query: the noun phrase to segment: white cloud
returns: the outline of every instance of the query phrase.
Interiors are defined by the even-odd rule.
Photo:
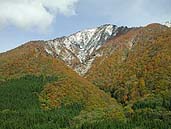
[[[0,27],[8,26],[9,25],[13,25],[15,26],[23,29],[27,29],[36,28],[40,30],[46,30],[52,23],[55,19],[55,18],[58,14],[62,14],[67,16],[76,14],[75,13],[75,4],[79,1],[77,0],[0,0]]]

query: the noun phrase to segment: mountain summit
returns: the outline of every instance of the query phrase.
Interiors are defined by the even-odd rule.
[[[121,34],[125,33],[130,30],[129,28],[125,27],[117,27],[116,25],[106,24],[99,27],[90,29],[87,29],[83,31],[80,31],[71,35],[67,37],[63,37],[52,40],[47,41],[45,47],[46,52],[54,57],[62,59],[64,62],[78,73],[81,75],[84,75],[89,69],[92,63],[97,56],[101,56],[100,55],[96,53],[101,46],[107,41],[113,37],[117,36]]]

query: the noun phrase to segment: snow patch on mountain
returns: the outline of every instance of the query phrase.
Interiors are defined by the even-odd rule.
[[[168,21],[163,24],[164,25],[168,27],[171,27],[171,21]]]
[[[110,39],[120,33],[122,33],[128,30],[128,28],[126,27],[118,27],[114,25],[108,24],[95,28],[91,29],[87,29],[83,31],[80,31],[71,35],[67,37],[66,36],[52,40],[47,41],[45,44],[45,49],[47,53],[58,58],[59,58],[65,62],[68,66],[72,68],[78,73],[81,75],[84,75],[91,67],[91,65],[97,56],[99,56],[97,52],[106,41]]]

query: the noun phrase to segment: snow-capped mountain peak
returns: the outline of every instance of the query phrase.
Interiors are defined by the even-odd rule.
[[[164,25],[168,27],[171,27],[171,21],[168,21],[163,24]]]
[[[45,49],[47,53],[58,58],[62,59],[67,65],[71,67],[77,72],[80,74],[85,74],[87,71],[91,66],[91,64],[97,56],[99,56],[100,55],[96,53],[97,51],[106,41],[120,33],[122,33],[129,30],[128,29],[127,27],[118,27],[114,25],[108,24],[95,28],[89,29],[88,29],[75,33],[67,37],[63,37],[52,40],[47,41]]]

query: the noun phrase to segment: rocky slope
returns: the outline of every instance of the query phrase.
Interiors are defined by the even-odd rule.
[[[126,27],[118,27],[114,25],[107,24],[99,27],[78,32],[67,37],[63,37],[52,40],[47,41],[45,44],[46,44],[45,48],[46,52],[54,57],[59,58],[64,61],[64,62],[78,73],[81,75],[83,75],[88,71],[91,66],[92,62],[94,61],[96,57],[100,56],[102,56],[98,53],[97,52],[102,45],[106,43],[106,41],[107,41],[112,38],[125,33],[129,31],[130,29]]]

